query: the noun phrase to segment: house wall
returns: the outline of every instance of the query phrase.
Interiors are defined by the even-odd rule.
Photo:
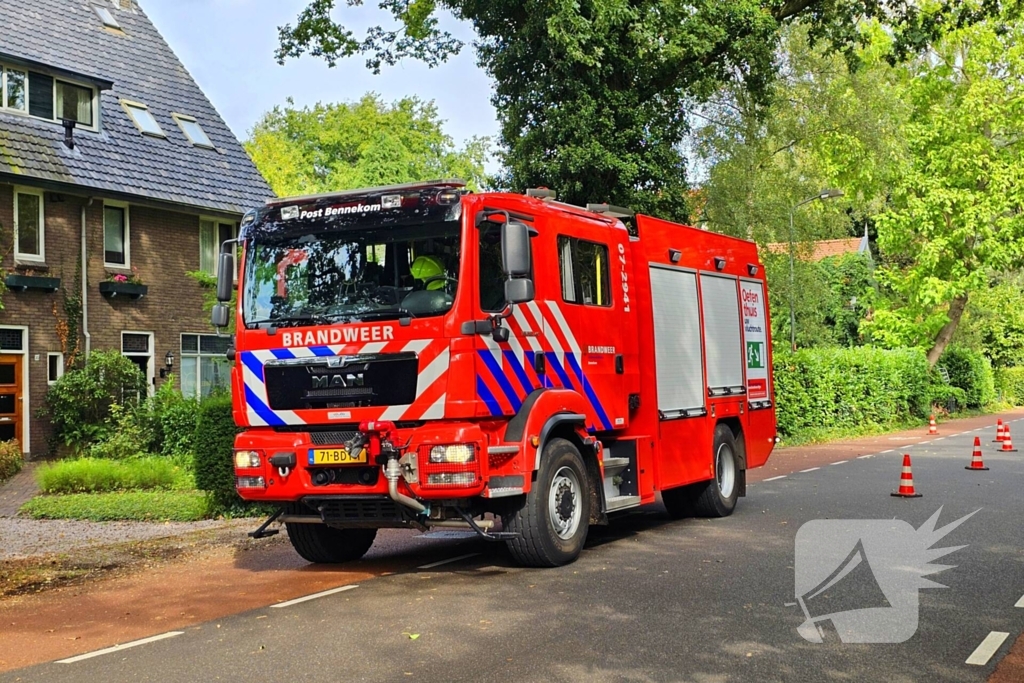
[[[153,333],[152,353],[156,387],[164,380],[158,377],[168,351],[173,351],[175,383],[181,388],[177,376],[180,365],[180,335],[185,332],[212,333],[207,314],[203,309],[203,291],[185,272],[199,270],[199,216],[138,206],[129,206],[130,262],[149,289],[147,295],[138,301],[123,297],[105,298],[97,287],[109,274],[132,271],[103,266],[103,200],[95,199],[90,207],[86,197],[44,193],[45,266],[15,263],[13,251],[13,186],[0,184],[0,265],[5,273],[30,273],[62,277],[62,286],[73,292],[81,287],[76,275],[80,261],[81,208],[86,205],[88,265],[88,314],[92,350],[121,350],[121,331]],[[51,432],[47,419],[37,416],[47,389],[47,353],[62,351],[53,310],[64,318],[62,294],[28,290],[24,292],[7,291],[2,297],[4,310],[0,311],[0,326],[28,326],[28,375],[23,379],[29,398],[24,402],[29,414],[29,452],[33,457],[46,453]]]

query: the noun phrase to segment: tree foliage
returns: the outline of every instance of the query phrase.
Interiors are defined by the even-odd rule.
[[[293,25],[280,27],[279,61],[309,52],[333,65],[341,58],[363,53],[373,71],[410,57],[435,66],[460,50],[464,45],[439,27],[438,18],[445,11],[474,26],[478,61],[493,79],[507,174],[502,181],[514,189],[545,184],[556,189],[570,202],[608,201],[671,218],[686,219],[686,162],[680,146],[689,131],[686,107],[713,94],[725,82],[740,82],[756,101],[764,102],[778,66],[775,58],[780,28],[797,20],[809,24],[811,40],[821,41],[852,57],[863,36],[857,28],[866,17],[879,20],[894,37],[888,56],[895,61],[913,53],[949,28],[969,24],[1000,6],[995,0],[932,0],[928,3],[839,0],[690,0],[583,0],[576,2],[541,0],[379,0],[387,26],[377,25],[360,37],[333,17],[337,0],[311,0]],[[362,4],[361,0],[345,0],[347,5]]]
[[[254,127],[245,146],[258,168],[276,193],[283,196],[315,193],[444,177],[465,178],[474,189],[485,184],[484,163],[489,147],[488,139],[473,138],[460,150],[443,130],[435,105],[415,98],[405,98],[389,105],[374,94],[368,94],[355,103],[319,104],[312,107],[297,108],[289,101],[288,105],[271,109]]]
[[[892,174],[889,205],[877,218],[880,245],[887,262],[879,270],[879,280],[891,293],[866,327],[875,339],[894,345],[921,345],[928,349],[928,361],[934,365],[953,336],[971,295],[988,287],[995,273],[1008,272],[1024,264],[1024,102],[1019,89],[1024,76],[1024,23],[991,21],[953,32],[919,60],[904,69],[906,98],[912,109],[902,131],[906,147]]]

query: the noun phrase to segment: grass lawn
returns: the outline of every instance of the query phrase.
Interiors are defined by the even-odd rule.
[[[195,521],[211,518],[211,507],[206,494],[198,491],[126,491],[101,493],[80,493],[61,495],[42,495],[31,500],[20,509],[22,513],[36,519],[71,519],[97,521],[127,520],[134,521]]]

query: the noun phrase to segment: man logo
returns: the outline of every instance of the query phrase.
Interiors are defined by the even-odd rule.
[[[313,389],[330,389],[339,388],[364,387],[364,377],[362,373],[346,373],[340,374],[313,376],[312,381]]]

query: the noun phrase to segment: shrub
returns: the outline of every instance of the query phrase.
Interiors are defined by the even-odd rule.
[[[234,438],[238,431],[233,419],[231,396],[224,394],[215,394],[203,400],[199,404],[194,441],[194,470],[197,487],[210,493],[214,503],[221,507],[231,507],[241,503],[234,486],[233,452]]]
[[[184,454],[191,454],[198,403],[195,399],[184,397],[174,386],[173,375],[167,377],[152,397],[146,400],[138,413],[138,420],[150,434],[151,441],[147,446],[147,450],[167,455]]]
[[[774,373],[779,433],[789,436],[813,429],[832,429],[895,424],[913,417],[925,417],[929,408],[929,392],[928,365],[923,351],[908,349],[886,350],[868,347],[845,349],[807,349],[794,352],[780,352],[775,356]]]
[[[116,404],[111,406],[110,413],[105,426],[103,438],[87,448],[86,453],[93,458],[120,460],[137,457],[148,453],[153,436],[145,421],[140,419],[141,409]]]
[[[77,519],[97,521],[132,520],[137,521],[196,521],[212,517],[208,498],[204,493],[183,491],[137,491],[112,493],[86,493],[55,496],[38,496],[22,506],[21,511],[36,519]]]
[[[965,405],[969,408],[979,408],[995,401],[995,392],[994,377],[990,361],[980,353],[963,347],[949,347],[944,351],[937,364],[937,368],[944,367],[949,375],[950,385],[961,388],[965,395]]]
[[[88,445],[105,437],[109,433],[110,425],[108,420],[112,405],[138,404],[139,398],[146,395],[146,380],[137,366],[129,359],[114,351],[93,353],[84,368],[72,370],[64,374],[47,392],[42,412],[50,421],[54,429],[54,439],[79,452]]]
[[[1000,368],[996,375],[997,385],[1003,397],[1003,399],[1015,405],[1024,405],[1024,367],[1012,367],[1010,368]]]
[[[0,482],[5,481],[19,472],[23,465],[23,456],[20,444],[16,439],[4,442],[0,442]]]
[[[167,459],[155,457],[120,462],[91,458],[64,461],[41,466],[36,474],[41,490],[48,494],[59,494],[140,490],[190,488],[191,479],[188,474]]]
[[[966,405],[966,395],[963,389],[946,383],[940,378],[936,378],[936,373],[932,373],[932,380],[929,388],[930,398],[930,402],[933,406],[937,406],[941,410],[948,410],[950,399],[955,401],[957,410],[964,408]]]

